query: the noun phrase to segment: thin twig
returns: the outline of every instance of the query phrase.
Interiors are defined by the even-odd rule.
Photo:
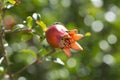
[[[15,77],[16,76],[25,70],[32,65],[38,63],[42,62],[41,61],[38,57],[32,64],[28,65],[27,65],[12,75]]]
[[[32,65],[37,63],[37,64],[42,62],[43,58],[43,57],[39,58],[38,56],[37,59],[31,64],[24,67],[12,75],[15,77],[16,76],[25,70]],[[46,55],[44,57],[46,57],[55,52],[55,49],[54,49],[51,51]]]

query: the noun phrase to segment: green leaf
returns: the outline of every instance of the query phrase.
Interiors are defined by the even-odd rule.
[[[45,38],[45,33],[39,25],[38,24],[35,28],[35,34],[39,35],[40,37],[40,41],[43,41]]]
[[[19,24],[15,25],[12,29],[12,31],[19,31],[21,29],[27,27],[23,24]]]
[[[11,70],[10,68],[11,72],[13,72],[14,73],[22,69],[26,66],[30,65],[35,62],[37,58],[37,54],[33,51],[31,50],[25,49],[23,50],[22,50],[18,52],[16,52],[16,53],[11,55],[10,57],[10,61],[13,63],[10,65]]]
[[[43,31],[41,27],[40,26],[36,26],[35,29],[35,33],[39,35],[42,35],[43,33]]]
[[[14,0],[9,0],[9,3],[14,4],[17,2]]]
[[[33,22],[32,24],[33,21],[33,18],[30,16],[28,16],[27,19],[27,25],[31,30],[32,27]]]
[[[37,20],[36,23],[37,24],[42,27],[43,31],[46,31],[47,29],[47,28],[46,24],[42,21]]]
[[[22,50],[15,54],[14,57],[14,62],[17,63],[24,63],[29,65],[30,64],[31,64],[36,61],[37,57],[36,53],[35,52],[31,50],[25,50],[27,49],[23,50]]]
[[[33,34],[28,32],[29,33],[25,32],[21,32],[23,31],[19,32],[15,32],[7,34],[6,35],[5,37],[8,43],[11,44],[14,42],[21,42],[22,40],[22,42],[30,40],[32,38]]]
[[[32,38],[32,35],[28,33],[27,34],[23,34],[21,37],[21,39],[22,41],[26,41]]]

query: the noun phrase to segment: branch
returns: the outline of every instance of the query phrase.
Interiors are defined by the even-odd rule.
[[[41,61],[38,57],[32,64],[28,65],[27,65],[15,73],[14,74],[13,76],[15,77],[16,76],[25,70],[32,65],[38,63],[42,62]]]
[[[32,30],[28,28],[20,28],[20,29],[16,31],[10,30],[12,29],[6,30],[4,30],[4,32],[5,34],[10,33],[19,32],[23,31],[21,32],[31,32]],[[2,32],[3,31],[0,31],[0,35]]]
[[[0,36],[0,45],[2,52],[2,54],[4,58],[5,63],[7,67],[7,73],[9,76],[9,80],[13,80],[12,74],[8,71],[10,71],[10,67],[9,60],[8,60],[6,51],[4,45],[4,40],[3,42],[4,38],[4,34],[5,36],[3,24],[4,24],[4,17],[5,11],[3,9],[0,16],[1,16],[1,23]],[[4,2],[4,0],[3,0],[3,4]]]
[[[12,75],[15,77],[16,76],[25,70],[32,65],[36,64],[37,62],[37,64],[42,62],[43,58],[48,56],[55,52],[55,49],[51,49],[53,50],[51,51],[43,57],[39,58],[38,56],[37,58],[32,64],[24,66],[24,67]]]
[[[9,68],[10,64],[9,66],[9,60],[8,60],[6,51],[5,51],[3,39],[4,31],[0,34],[0,43],[2,52],[4,59],[4,60],[6,64],[7,68],[8,72],[7,70],[10,80],[13,80],[11,73],[9,72]]]

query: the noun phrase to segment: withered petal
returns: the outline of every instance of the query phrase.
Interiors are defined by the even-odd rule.
[[[82,45],[80,45],[76,42],[72,42],[74,43],[71,43],[71,48],[77,50],[81,50],[82,52],[83,48],[80,46]]]
[[[71,54],[70,49],[68,48],[64,48],[62,49],[68,58],[69,56],[70,58]]]

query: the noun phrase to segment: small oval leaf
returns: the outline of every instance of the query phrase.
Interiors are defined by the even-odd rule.
[[[27,49],[23,50],[22,50],[17,53],[14,57],[14,59],[16,63],[20,63],[31,64],[36,61],[37,57],[36,53],[35,52],[31,50],[25,50]]]
[[[33,18],[30,16],[28,16],[27,19],[27,25],[31,30],[32,27],[33,22],[32,24],[33,21]]]
[[[40,20],[36,21],[36,25],[37,24],[42,27],[43,31],[46,31],[47,29],[46,24],[42,21],[38,21]]]
[[[9,0],[9,3],[14,4],[17,2],[14,0]]]

